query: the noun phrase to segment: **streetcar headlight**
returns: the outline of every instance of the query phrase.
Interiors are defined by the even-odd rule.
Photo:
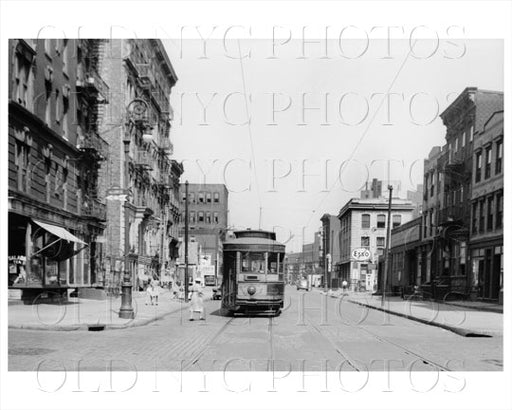
[[[248,294],[250,295],[254,295],[256,292],[256,288],[253,286],[249,286],[247,289]]]

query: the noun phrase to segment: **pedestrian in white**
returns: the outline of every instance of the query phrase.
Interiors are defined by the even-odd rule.
[[[347,287],[348,284],[346,280],[343,280],[342,285],[343,291],[346,291]]]
[[[151,304],[153,304],[153,300],[157,306],[158,304],[158,300],[161,289],[159,281],[153,281],[152,297],[152,301]]]
[[[190,309],[190,316],[189,320],[192,321],[194,320],[194,312],[199,312],[199,320],[205,320],[204,316],[203,295],[201,285],[200,286],[201,280],[196,278],[194,285],[190,289],[191,294]]]

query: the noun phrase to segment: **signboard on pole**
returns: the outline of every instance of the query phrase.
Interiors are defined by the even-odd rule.
[[[370,260],[371,257],[371,253],[368,249],[364,248],[357,248],[352,250],[351,255],[352,258],[357,261],[366,261]]]

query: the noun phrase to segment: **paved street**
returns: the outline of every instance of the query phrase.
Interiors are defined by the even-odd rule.
[[[385,317],[384,313],[353,304],[341,299],[326,298],[317,291],[309,292],[299,291],[289,285],[286,289],[286,307],[278,318],[258,317],[226,317],[220,310],[220,301],[206,301],[207,320],[189,322],[187,307],[145,326],[96,332],[84,331],[42,331],[9,329],[9,370],[21,371],[46,370],[85,370],[96,371],[107,370],[111,365],[114,370],[152,371],[157,370],[213,371],[232,370],[261,371],[273,369],[282,370],[337,370],[380,371],[389,366],[391,370],[431,370],[502,371],[502,337],[480,338],[463,337],[449,331],[392,315]]]

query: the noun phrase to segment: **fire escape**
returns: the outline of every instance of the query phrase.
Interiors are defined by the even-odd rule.
[[[82,154],[81,161],[79,187],[82,193],[81,206],[81,215],[103,223],[106,219],[106,206],[98,198],[98,172],[102,161],[106,159],[109,144],[99,135],[98,126],[102,120],[105,112],[105,106],[108,102],[109,88],[99,74],[99,70],[105,45],[105,40],[93,40],[79,40],[78,52],[77,77],[76,86],[78,94],[78,125],[77,130],[78,136],[77,145]]]

